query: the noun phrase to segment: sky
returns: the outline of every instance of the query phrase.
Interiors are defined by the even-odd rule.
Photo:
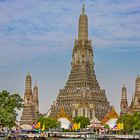
[[[0,0],[0,91],[5,90],[9,91],[11,93],[19,93],[23,98],[25,87],[25,78],[28,72],[31,73],[33,85],[37,80],[39,91],[40,112],[44,113],[47,112],[53,102],[56,98],[59,92],[59,89],[63,89],[70,73],[72,56],[72,51],[74,44],[74,39],[77,38],[78,24],[78,19],[81,12],[82,4],[82,0]],[[123,84],[127,86],[128,102],[130,103],[132,96],[132,94],[135,90],[135,80],[140,71],[140,0],[85,0],[85,7],[88,18],[89,26],[89,36],[92,40],[92,45],[94,52],[94,58],[96,76],[101,88],[106,90],[106,95],[110,104],[114,106],[118,114],[120,110],[121,89]]]

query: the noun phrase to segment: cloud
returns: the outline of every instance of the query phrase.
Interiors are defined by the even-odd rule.
[[[91,16],[92,25],[91,25],[93,28],[93,35],[99,38],[100,39],[111,41],[112,39],[112,44],[114,41],[114,45],[110,44],[113,46],[111,47],[116,46],[114,40],[119,41],[117,40],[121,40],[120,43],[120,46],[117,47],[119,47],[123,46],[126,44],[129,42],[134,44],[131,47],[136,47],[140,45],[139,43],[140,37],[139,39],[140,32],[140,28],[138,24],[140,21],[139,17],[140,11],[140,2],[138,1],[116,1],[119,3],[114,2],[110,3],[110,4],[106,2],[107,3],[99,3],[102,1],[99,1],[97,5],[97,6],[93,12],[91,11],[89,12],[92,13],[94,12],[93,16],[90,14]],[[126,41],[126,43],[121,45],[121,41],[122,43],[125,41]],[[128,43],[128,48],[132,49],[130,47],[131,43],[130,46]],[[95,34],[94,32],[95,29]],[[123,42],[122,41],[123,40],[124,40]]]
[[[78,17],[81,11],[81,0],[71,0],[71,2],[68,0],[29,0],[24,0],[20,1],[16,0],[4,0],[0,2],[0,61],[0,65],[12,63],[18,61],[22,61],[30,58],[34,58],[43,55],[47,55],[59,53],[62,54],[69,51],[73,46],[74,39],[77,35]],[[89,18],[89,32],[95,45],[94,47],[116,50],[129,51],[133,50],[138,51],[140,50],[140,25],[139,27],[140,19],[139,17],[140,13],[140,4],[139,0],[126,0],[122,1],[108,0],[104,1],[100,0],[87,0],[86,3],[86,12]]]

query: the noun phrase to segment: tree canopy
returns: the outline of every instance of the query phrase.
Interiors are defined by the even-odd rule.
[[[79,117],[74,117],[73,122],[78,124],[79,122],[80,124],[81,129],[82,128],[86,128],[88,124],[89,126],[90,122],[89,118],[81,116],[77,116]]]
[[[122,117],[119,117],[118,122],[119,123],[123,123],[124,125],[124,131],[131,134],[134,130],[140,130],[140,112],[136,112],[138,113],[131,114],[127,114]]]
[[[16,110],[20,110],[23,106],[23,100],[20,96],[19,94],[11,94],[5,90],[4,89],[1,93],[0,91],[0,124],[1,124],[10,128],[16,125],[16,118],[18,115],[16,112]]]
[[[41,124],[41,128],[42,128],[44,124],[45,128],[43,129],[48,130],[50,128],[59,128],[61,125],[59,121],[57,119],[53,118],[48,118],[42,117],[38,119],[38,122],[42,123]]]

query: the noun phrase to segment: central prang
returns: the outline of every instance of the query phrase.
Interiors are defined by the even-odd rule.
[[[97,118],[100,120],[102,120],[106,114],[110,111],[111,107],[108,102],[106,97],[105,90],[100,89],[100,87],[95,75],[93,57],[93,51],[92,46],[91,39],[88,38],[88,18],[86,14],[85,13],[85,8],[83,3],[82,12],[82,13],[79,18],[78,33],[78,39],[75,39],[72,57],[71,70],[68,80],[65,85],[64,89],[61,89],[58,95],[56,100],[51,107],[51,108],[47,115],[50,117],[54,118],[58,118],[58,114],[61,112],[62,108],[70,118],[73,118],[77,116],[82,116],[87,117],[91,120],[95,118]]]

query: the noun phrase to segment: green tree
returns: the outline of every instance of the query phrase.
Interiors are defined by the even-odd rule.
[[[50,128],[59,128],[61,125],[59,121],[57,119],[53,118],[48,118],[42,117],[38,119],[38,122],[41,122],[41,128],[42,128],[44,124],[45,126],[45,130],[48,130]]]
[[[16,125],[16,117],[19,115],[16,112],[16,110],[20,110],[23,106],[23,99],[21,99],[20,95],[16,94],[11,94],[5,90],[4,89],[1,93],[0,91],[0,123],[3,125],[8,127],[9,128],[10,128]]]
[[[133,128],[135,130],[140,130],[140,112],[136,112],[138,113],[134,113],[133,116],[133,125],[134,123]]]
[[[130,134],[133,134],[131,133],[135,130],[139,130],[140,128],[140,113],[136,112],[138,113],[131,114],[127,114],[122,117],[119,117],[117,123],[123,123],[124,125],[124,131]]]
[[[126,114],[126,115],[119,117],[117,123],[123,123],[124,129],[123,129],[125,132],[130,134],[131,132],[132,134],[133,128],[133,116],[129,114]]]
[[[76,124],[80,123],[80,127],[82,128],[86,128],[88,124],[89,126],[90,122],[89,118],[81,116],[77,116],[79,117],[74,117],[73,122],[74,123],[78,123]]]
[[[104,128],[107,129],[108,132],[110,128],[108,124],[106,124],[105,123]]]

